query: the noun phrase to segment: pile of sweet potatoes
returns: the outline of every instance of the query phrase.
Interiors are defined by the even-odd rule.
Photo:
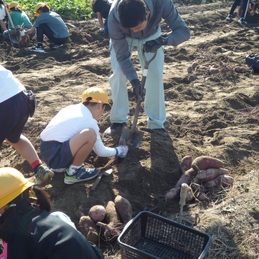
[[[130,202],[125,198],[119,195],[117,195],[114,200],[107,202],[106,206],[98,205],[91,207],[89,211],[88,216],[81,215],[79,222],[79,231],[90,241],[96,244],[100,243],[100,237],[106,241],[111,241],[115,239],[121,232],[126,223],[132,218],[132,207]]]
[[[207,156],[202,156],[198,157],[193,160],[191,156],[187,156],[182,159],[180,166],[182,173],[182,175],[176,184],[174,188],[170,189],[165,195],[165,199],[172,199],[178,196],[180,192],[181,185],[184,183],[188,184],[189,188],[187,194],[186,200],[189,201],[195,199],[201,201],[209,201],[209,196],[212,192],[216,192],[230,186],[234,184],[234,180],[231,176],[227,175],[228,170],[224,168],[224,163],[220,160],[216,158]]]

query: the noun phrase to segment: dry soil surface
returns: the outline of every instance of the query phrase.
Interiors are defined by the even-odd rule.
[[[129,151],[127,158],[118,160],[97,157],[93,152],[84,163],[92,167],[103,168],[110,162],[114,172],[108,176],[104,176],[96,190],[90,191],[94,180],[66,186],[63,181],[63,174],[56,174],[51,184],[46,187],[52,198],[52,209],[66,212],[77,225],[79,218],[78,210],[87,215],[91,206],[99,204],[104,205],[119,194],[131,202],[134,216],[141,211],[148,210],[166,217],[179,221],[179,198],[165,202],[164,194],[174,186],[181,175],[180,162],[185,155],[195,158],[204,154],[221,159],[235,181],[233,188],[211,197],[208,202],[193,201],[185,206],[183,223],[194,227],[210,234],[213,240],[209,254],[210,258],[259,258],[258,242],[259,216],[259,192],[257,186],[259,174],[259,131],[258,127],[259,117],[259,78],[246,66],[245,57],[250,54],[258,52],[259,14],[248,17],[249,24],[245,26],[238,23],[236,18],[230,23],[224,20],[230,8],[229,4],[219,2],[209,4],[178,7],[180,13],[191,29],[191,39],[177,47],[165,46],[164,84],[167,115],[165,126],[168,136],[164,137],[146,129],[146,115],[141,111],[138,128],[145,133],[140,148]],[[36,94],[39,106],[34,116],[27,122],[24,133],[32,142],[39,153],[40,139],[39,135],[55,114],[62,108],[70,104],[80,102],[81,94],[86,88],[96,86],[104,88],[110,93],[108,78],[111,74],[109,59],[109,38],[98,32],[98,19],[84,21],[74,21],[66,20],[71,33],[69,43],[57,50],[52,50],[46,41],[46,53],[34,53],[27,50],[14,48],[7,41],[0,41],[0,63],[12,71],[19,80]],[[33,174],[30,165],[11,147],[2,144],[0,151],[1,156],[0,167],[13,166],[30,178]],[[107,258],[118,258],[118,244],[102,242],[101,246]],[[113,138],[103,136],[103,140],[107,146],[118,146],[119,135]],[[108,113],[100,121],[101,135],[110,124]],[[130,117],[132,120],[135,105],[130,87],[129,86],[130,106]],[[133,57],[136,68],[141,71],[136,53]],[[90,43],[85,36],[87,32],[94,38]],[[187,70],[193,63],[198,63],[198,68]],[[169,32],[167,26],[162,24],[163,33]],[[243,72],[237,72],[237,67],[245,68]]]

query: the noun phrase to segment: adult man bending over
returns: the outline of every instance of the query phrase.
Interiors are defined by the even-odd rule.
[[[144,109],[147,116],[147,127],[163,135],[167,135],[163,125],[166,118],[166,113],[164,99],[163,74],[164,62],[164,54],[163,45],[168,45],[177,46],[190,38],[190,32],[186,24],[174,6],[172,0],[115,0],[110,10],[108,24],[111,41],[111,50],[110,57],[113,73],[110,78],[113,102],[110,118],[112,124],[105,132],[106,135],[114,135],[122,131],[128,120],[129,107],[127,87],[127,80],[129,80],[133,88],[136,101],[143,98],[144,100]],[[143,70],[144,64],[142,53],[142,48],[146,53],[147,60],[153,56],[153,53],[157,51],[156,58],[150,63],[146,80],[145,89],[146,91],[145,96],[141,96],[140,89],[140,81],[131,60],[132,51],[137,48],[140,63]],[[160,21],[163,18],[171,30],[171,34],[161,35]]]

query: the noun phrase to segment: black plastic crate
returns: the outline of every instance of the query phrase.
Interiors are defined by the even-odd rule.
[[[120,246],[122,259],[139,259],[143,258],[164,259],[200,259],[204,258],[208,251],[211,240],[211,237],[207,234],[183,225],[153,213],[146,211],[144,211],[139,213],[136,217],[129,221],[118,238],[118,242]]]

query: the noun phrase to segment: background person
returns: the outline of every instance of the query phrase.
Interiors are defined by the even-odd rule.
[[[94,168],[84,168],[83,164],[86,158],[88,157],[92,150],[99,156],[104,157],[109,157],[114,156],[125,157],[128,151],[128,146],[121,146],[113,148],[104,146],[100,136],[97,121],[103,114],[106,111],[110,110],[110,106],[107,93],[103,90],[95,87],[91,87],[83,92],[82,97],[82,102],[74,105],[70,105],[62,109],[58,113],[50,122],[40,135],[42,141],[40,149],[42,158],[50,168],[61,170],[64,168],[65,174],[64,182],[67,184],[71,184],[92,179],[99,174],[99,170]]]
[[[7,39],[9,38],[9,34],[10,34],[14,33],[14,29],[19,29],[19,26],[22,26],[25,31],[26,31],[32,28],[32,24],[26,13],[23,11],[17,2],[10,2],[12,3],[8,4],[8,8],[13,24],[15,28],[12,28],[12,24],[9,18],[8,23],[8,30],[4,31],[3,36]]]
[[[226,16],[226,20],[231,21],[232,21],[233,15],[234,12],[237,7],[240,6],[242,10],[241,16],[239,17],[241,17],[238,21],[238,22],[243,24],[247,24],[246,17],[246,16],[248,12],[249,6],[249,2],[251,1],[247,0],[235,0],[233,4],[227,17]]]
[[[45,258],[52,259],[56,258],[69,259],[73,258],[80,259],[102,259],[104,258],[100,250],[95,246],[91,246],[87,239],[69,223],[69,217],[64,221],[60,219],[60,213],[52,215],[50,213],[51,207],[47,193],[38,187],[33,186],[33,183],[29,182],[18,170],[8,167],[0,168],[0,237],[3,241],[4,251],[0,258],[9,259],[36,259]],[[30,195],[36,196],[33,203],[30,202]]]
[[[93,10],[97,15],[98,20],[99,22],[100,28],[100,32],[105,32],[103,33],[108,34],[108,16],[112,2],[108,0],[92,0],[91,2],[91,6]],[[105,21],[103,24],[103,19],[105,19]]]
[[[145,52],[153,52],[157,51],[156,58],[150,63],[146,80],[145,91],[146,89],[144,108],[145,112],[148,117],[147,127],[163,135],[167,134],[164,128],[164,124],[166,117],[166,113],[164,99],[163,74],[164,60],[164,54],[163,45],[171,45],[176,46],[190,38],[190,31],[174,6],[171,0],[115,0],[111,8],[108,21],[109,35],[111,39],[111,51],[110,55],[111,65],[113,73],[110,78],[110,84],[112,92],[113,104],[110,117],[111,125],[104,133],[111,136],[120,132],[128,121],[129,106],[127,86],[127,80],[131,82],[136,99],[142,99],[140,92],[140,81],[137,74],[131,59],[132,52],[136,47],[142,70],[144,67],[144,62],[142,54],[143,45],[145,45]],[[161,36],[161,31],[160,24],[162,17],[172,31],[170,34]],[[147,53],[146,56],[148,60],[154,55]]]
[[[36,179],[38,184],[47,183],[55,174],[45,165],[42,162],[39,158],[37,153],[32,144],[28,138],[21,134],[28,119],[29,115],[29,102],[28,98],[24,92],[26,90],[24,86],[14,77],[11,71],[7,70],[0,64],[0,126],[0,144],[5,140],[26,160],[29,162],[35,174]]]
[[[63,46],[63,44],[67,42],[68,40],[69,35],[69,31],[66,25],[60,15],[54,12],[50,11],[50,9],[48,5],[44,3],[38,3],[35,10],[36,10],[36,15],[38,15],[35,22],[30,30],[26,32],[27,35],[31,34],[35,32],[36,29],[37,33],[37,46],[32,47],[28,48],[29,50],[37,52],[44,53],[43,41],[44,35],[46,35],[50,41],[51,40],[54,44],[52,46],[53,49],[57,49]]]
[[[5,10],[4,3],[0,0],[0,24],[1,32],[3,32],[3,31],[7,30],[6,24],[4,20],[6,16],[6,12]]]

